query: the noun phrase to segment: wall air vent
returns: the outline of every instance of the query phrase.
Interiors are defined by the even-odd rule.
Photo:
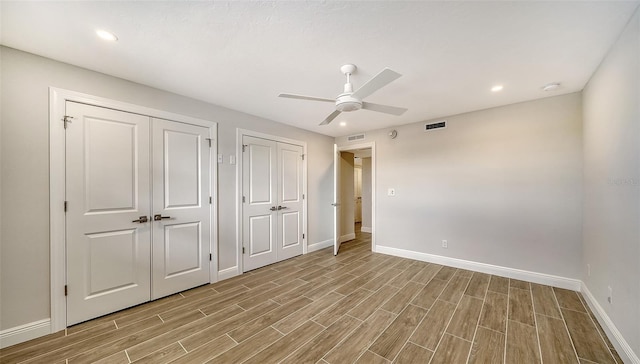
[[[425,124],[424,132],[425,131],[431,131],[435,129],[446,128],[446,125],[447,121],[445,120],[444,120],[437,122],[433,123],[429,123]]]
[[[365,134],[363,133],[364,134],[360,134],[349,136],[347,137],[348,141],[353,141],[364,140],[365,138]]]

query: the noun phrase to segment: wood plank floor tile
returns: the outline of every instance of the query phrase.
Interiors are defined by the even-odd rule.
[[[433,277],[435,278],[447,281],[452,278],[455,273],[457,269],[452,267],[444,266],[436,273],[437,274]]]
[[[376,271],[368,271],[346,283],[340,286],[333,291],[345,295],[347,295],[360,288],[367,283],[373,279],[378,275]]]
[[[274,363],[278,362],[294,352],[298,348],[316,336],[326,328],[312,321],[306,321],[305,323],[293,331],[247,360],[244,364],[255,364]]]
[[[493,275],[492,274],[488,288],[489,291],[500,293],[507,295],[508,294],[509,284],[509,280],[510,279]]]
[[[574,291],[558,288],[554,287],[553,289],[560,307],[576,311],[583,312],[587,312],[579,297],[579,293]]]
[[[510,287],[515,288],[526,290],[530,290],[530,283],[525,281],[514,279],[510,279],[509,282]]]
[[[361,288],[376,291],[385,285],[390,281],[403,272],[401,269],[390,268],[367,283]]]
[[[307,282],[297,279],[295,279],[285,284],[278,286],[259,295],[254,295],[236,304],[246,310],[248,310],[255,307],[261,303],[288,292],[296,288],[301,286]]]
[[[452,303],[457,304],[462,296],[468,285],[470,281],[470,278],[456,275],[451,278],[447,286],[438,299]]]
[[[508,302],[508,296],[506,295],[491,291],[488,290],[484,303],[479,325],[502,333],[506,333],[507,312]]]
[[[283,336],[280,332],[270,327],[268,327],[254,335],[251,339],[231,348],[220,355],[206,362],[207,364],[212,364],[240,363],[252,356],[266,347],[272,344]]]
[[[239,343],[253,336],[257,332],[261,331],[288,316],[292,313],[312,303],[313,301],[305,297],[299,297],[299,298],[277,308],[251,321],[244,323],[239,327],[229,332],[228,335],[234,340]]]
[[[489,283],[490,279],[490,275],[476,272],[472,276],[468,286],[464,293],[466,295],[482,299],[484,300],[485,296]]]
[[[436,301],[428,312],[423,321],[421,322],[412,335],[409,340],[412,342],[431,350],[435,350],[448,324],[456,309],[456,305],[451,303],[439,300]]]
[[[428,264],[423,270],[416,274],[412,279],[414,281],[425,284],[429,283],[432,278],[439,272],[442,267],[441,265],[435,264]]]
[[[413,282],[408,282],[392,297],[382,306],[382,308],[393,313],[398,314],[403,310],[406,306],[418,293],[425,286],[419,283]]]
[[[352,309],[372,294],[371,292],[363,289],[358,289],[334,304],[322,313],[316,316],[313,320],[317,323],[327,327],[331,325],[347,312]]]
[[[355,364],[387,364],[391,363],[390,361],[370,351],[365,351],[361,356]]]
[[[111,355],[107,357],[93,362],[93,364],[130,364],[129,359],[125,351],[122,351]],[[62,363],[66,363],[66,360],[65,362]]]
[[[142,358],[134,362],[137,364],[162,364],[169,363],[178,358],[186,354],[186,352],[182,346],[177,342],[165,347]],[[128,364],[128,357],[127,362]]]
[[[448,282],[442,280],[436,279],[431,279],[428,283],[414,298],[411,302],[412,304],[428,309],[432,306],[435,301],[440,295],[446,286]]]
[[[227,335],[222,335],[222,336],[215,338],[203,345],[202,345],[195,349],[190,351],[186,354],[171,362],[171,364],[185,364],[202,363],[232,348],[238,344]]]
[[[381,306],[388,300],[396,294],[400,290],[397,288],[385,285],[362,302],[352,309],[347,313],[352,316],[361,320],[365,320],[372,314]]]
[[[477,325],[483,304],[483,300],[464,295],[461,299],[445,332],[469,341],[472,341]]]
[[[509,310],[508,319],[532,326],[535,326],[534,315],[531,295],[530,291],[516,288],[510,288],[509,295]]]
[[[280,287],[270,282],[265,284],[249,290],[241,292],[239,294],[230,296],[223,299],[213,299],[205,305],[200,307],[200,311],[206,315],[210,315],[224,308],[232,306],[238,306],[236,305],[239,301],[243,301],[260,295],[272,289]]]
[[[427,312],[425,309],[412,305],[408,305],[405,310],[401,312],[393,322],[380,336],[371,346],[369,350],[389,360],[393,360],[402,348],[405,343]]]
[[[504,363],[505,335],[499,332],[488,329],[482,327],[478,327],[472,347],[468,362],[469,364],[482,363]]]
[[[349,274],[346,274],[330,280],[325,283],[318,286],[314,289],[306,293],[305,296],[314,300],[318,299],[333,291],[340,282],[343,282],[354,278],[355,276]]]
[[[354,363],[358,358],[374,341],[387,327],[397,316],[383,310],[378,310],[365,321],[339,345],[338,345],[323,358],[330,363]]]
[[[431,361],[432,364],[463,364],[467,362],[467,360],[471,346],[471,342],[453,336],[445,333]]]
[[[283,360],[282,363],[300,364],[305,363],[315,363],[319,360],[348,335],[362,322],[350,316],[344,316],[341,318],[310,341],[303,345],[292,354]]]
[[[230,306],[234,306],[241,295],[250,290],[247,287],[239,286],[234,288],[227,290],[222,293],[216,294],[203,299],[190,302],[191,298],[186,300],[177,305],[170,306],[159,310],[158,314],[165,322],[181,315],[186,311],[195,310],[203,308],[211,314],[212,313]],[[119,327],[123,327],[131,323],[127,322],[127,317],[120,319]]]
[[[138,344],[131,343],[127,350],[130,358],[133,362],[153,352],[173,343],[212,327],[226,321],[233,320],[237,321],[251,315],[248,311],[244,311],[237,306],[232,306],[205,317],[194,320],[168,332],[163,333]],[[266,308],[275,308],[276,304],[273,303]],[[212,337],[220,336],[221,333]]]
[[[295,312],[279,322],[273,325],[274,328],[285,334],[289,333],[299,326],[327,309],[336,302],[345,297],[335,292],[332,292],[322,298]]]
[[[471,278],[472,277],[474,272],[468,270],[462,269],[457,269],[456,273],[455,274],[461,277],[467,278]]]
[[[183,339],[179,339],[186,350],[190,351],[218,336],[231,331],[239,327],[245,323],[263,315],[280,306],[271,300],[247,311],[242,312],[236,315],[189,336]],[[129,351],[130,356],[133,354]]]
[[[583,358],[594,362],[608,364],[615,364],[615,361],[605,342],[601,337],[588,314],[567,309],[563,309],[562,314],[566,323],[568,330],[576,351],[579,358]]]
[[[578,363],[570,338],[565,328],[565,324],[562,320],[540,315],[536,315],[538,330],[538,334],[540,342],[540,348],[542,355],[542,359],[544,363]]]
[[[531,284],[532,290],[531,288],[534,304],[534,309],[535,313],[541,314],[552,317],[557,318],[561,318],[560,311],[555,299],[553,291],[551,287],[533,283]]]
[[[394,364],[409,364],[424,363],[428,363],[433,355],[433,352],[429,350],[414,344],[408,341],[394,361]]]
[[[410,266],[400,274],[398,275],[387,284],[398,288],[402,288],[418,274],[424,267],[415,264]]]
[[[536,328],[516,321],[509,320],[508,323],[506,339],[506,350],[505,363],[541,363],[539,348],[536,333]]]

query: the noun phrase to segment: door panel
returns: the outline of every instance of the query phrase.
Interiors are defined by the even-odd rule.
[[[277,229],[278,244],[277,260],[279,261],[303,254],[303,240],[302,235],[303,231],[303,200],[302,196],[303,186],[302,170],[303,166],[302,158],[303,150],[302,146],[283,143],[277,143],[278,157],[278,170],[277,177],[278,192]]]
[[[244,251],[243,258],[243,270],[247,271],[276,262],[277,254],[275,245],[277,229],[276,222],[277,192],[275,179],[277,167],[276,153],[277,153],[276,143],[272,141],[254,137],[244,136],[243,141],[243,199],[242,210],[243,222],[242,243]]]
[[[208,145],[208,128],[160,119],[153,119],[153,249],[152,298],[155,299],[204,284],[209,282],[210,227],[209,182],[210,153]]]
[[[150,121],[148,117],[82,104],[66,102],[66,114],[73,118],[66,131],[66,198],[68,205],[66,220],[67,238],[66,242],[68,295],[67,300],[67,325],[71,325],[150,300],[150,222],[132,222],[142,217],[150,217],[149,185],[149,135]]]

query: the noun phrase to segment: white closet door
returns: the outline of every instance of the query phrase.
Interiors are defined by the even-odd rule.
[[[150,222],[144,220],[150,217],[149,148],[149,117],[71,102],[66,102],[66,114],[72,118],[66,130],[66,199],[68,203],[66,222],[67,283],[68,287],[67,308],[67,326],[150,300]]]
[[[152,299],[155,299],[204,284],[209,283],[210,225],[210,185],[208,128],[154,118],[153,123],[153,275]]]
[[[242,227],[243,263],[243,270],[247,271],[273,263],[277,261],[276,237],[277,231],[277,162],[276,156],[277,152],[276,142],[259,138],[243,136],[243,198],[242,209],[243,223]]]
[[[303,254],[303,188],[302,171],[303,165],[302,158],[303,150],[302,146],[281,143],[277,143],[278,168],[277,173],[278,205],[276,213],[277,217],[277,260],[279,261]]]
[[[341,243],[340,239],[341,235],[341,199],[340,188],[341,178],[340,174],[341,168],[341,160],[342,160],[340,151],[338,149],[337,144],[334,144],[334,203],[331,204],[334,206],[334,255],[338,254]]]

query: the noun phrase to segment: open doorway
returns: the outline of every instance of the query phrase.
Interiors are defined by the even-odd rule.
[[[334,254],[338,253],[342,243],[351,243],[359,245],[366,244],[370,246],[371,251],[375,251],[374,227],[375,205],[375,158],[374,153],[375,147],[372,143],[347,146],[336,149],[335,167],[336,209],[335,223],[336,228]]]

